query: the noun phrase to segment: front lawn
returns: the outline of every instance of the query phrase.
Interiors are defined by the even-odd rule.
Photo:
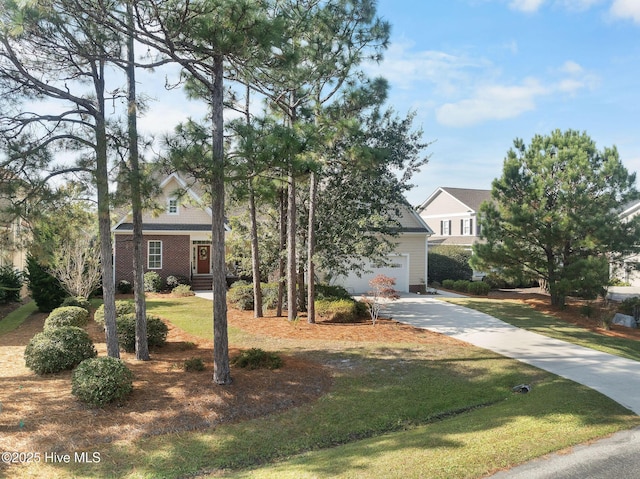
[[[11,467],[7,472],[10,477],[30,477],[173,478],[205,473],[218,477],[414,477],[473,478],[563,448],[640,424],[640,419],[611,400],[587,388],[523,364],[448,338],[388,321],[374,327],[369,324],[307,324],[270,316],[260,319],[230,310],[230,342],[233,348],[259,347],[291,357],[290,364],[311,360],[332,376],[332,388],[318,399],[280,412],[192,430],[113,442],[108,439],[82,449],[100,452],[100,463],[38,464]],[[149,312],[173,322],[186,332],[212,337],[211,303],[197,298],[156,297],[148,299]],[[231,369],[237,382],[226,388],[211,385],[211,371],[202,374],[199,381],[214,394],[229,395],[251,377]],[[533,384],[531,393],[524,395],[511,393],[512,386],[525,382]],[[275,381],[285,370],[265,373],[261,380]],[[166,430],[172,429],[169,417],[158,419]],[[161,349],[150,363],[164,362]],[[19,396],[24,401],[38,401],[25,393]],[[171,376],[176,382],[188,376],[179,374]],[[37,383],[37,377],[32,374],[28,382]],[[134,405],[125,403],[123,414]],[[17,380],[1,377],[4,383]],[[0,335],[0,350],[5,348]],[[151,363],[137,364],[139,369]],[[299,380],[311,382],[311,376]],[[277,400],[273,393],[268,400]]]

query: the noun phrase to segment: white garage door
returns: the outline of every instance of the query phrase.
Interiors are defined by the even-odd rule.
[[[393,256],[388,259],[391,266],[376,268],[369,266],[365,269],[373,271],[370,273],[364,273],[359,278],[355,273],[351,273],[347,276],[341,276],[336,279],[336,283],[345,287],[351,294],[360,294],[365,293],[371,290],[369,283],[373,278],[380,274],[396,279],[395,290],[402,292],[409,292],[409,257],[404,256]]]

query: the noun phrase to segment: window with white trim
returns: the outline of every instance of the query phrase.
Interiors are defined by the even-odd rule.
[[[444,220],[442,221],[441,222],[441,235],[443,236],[447,236],[451,235],[451,220]]]
[[[148,243],[147,255],[148,257],[148,269],[162,269],[162,241],[156,240],[149,240]]]
[[[473,220],[469,218],[461,220],[461,234],[465,236],[469,236],[473,234],[473,227],[472,229]]]
[[[167,202],[167,213],[171,215],[175,215],[179,214],[179,204],[177,198],[169,198]]]

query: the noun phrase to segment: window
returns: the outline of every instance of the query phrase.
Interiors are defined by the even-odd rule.
[[[441,221],[441,235],[443,236],[447,236],[451,235],[451,221],[449,220],[445,220]]]
[[[148,269],[162,269],[162,242],[158,240],[152,240],[148,242]]]
[[[179,207],[178,200],[175,198],[170,198],[168,199],[167,208],[167,213],[172,215],[176,215],[179,214]]]
[[[473,233],[473,227],[472,229],[473,220],[469,218],[470,219],[465,219],[461,220],[461,234],[467,236],[472,235]]]

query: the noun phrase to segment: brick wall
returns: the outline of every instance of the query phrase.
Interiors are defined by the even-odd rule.
[[[143,238],[143,245],[144,271],[148,272],[147,263],[147,245],[149,240],[157,240],[162,241],[162,269],[153,269],[164,279],[171,275],[177,275],[190,278],[191,272],[190,268],[191,244],[189,235],[145,235]],[[133,283],[133,246],[132,235],[115,235],[115,280],[116,284],[123,279]]]

